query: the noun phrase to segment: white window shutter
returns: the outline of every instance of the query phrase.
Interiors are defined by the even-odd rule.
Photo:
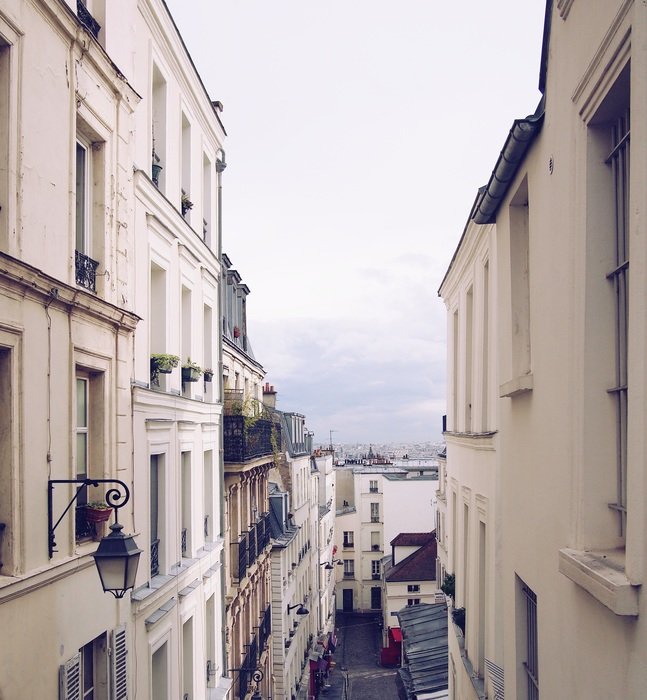
[[[112,631],[111,636],[111,655],[112,677],[112,689],[111,700],[128,700],[128,680],[127,657],[127,649],[126,628],[123,626]]]
[[[81,654],[78,653],[59,668],[59,696],[60,700],[81,700],[82,689],[81,688]]]

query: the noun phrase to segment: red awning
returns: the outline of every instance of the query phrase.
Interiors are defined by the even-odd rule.
[[[390,630],[394,641],[397,642],[402,642],[403,640],[402,633],[400,628],[391,628]]]

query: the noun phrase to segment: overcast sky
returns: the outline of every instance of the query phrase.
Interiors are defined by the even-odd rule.
[[[478,187],[486,183],[513,120],[533,113],[540,96],[537,88],[545,0],[449,0],[166,0],[211,98],[223,102],[228,166],[223,181],[223,248],[251,291],[248,301],[248,329],[254,353],[278,391],[278,408],[304,413],[317,442],[327,442],[331,428],[337,443],[439,440],[445,404],[445,308],[436,293],[459,239]]]

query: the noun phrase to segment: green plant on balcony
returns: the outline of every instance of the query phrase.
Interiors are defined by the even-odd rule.
[[[453,622],[460,628],[464,636],[465,634],[466,611],[464,607],[459,608],[454,608],[451,613]]]
[[[270,442],[273,452],[273,456],[274,466],[278,468],[280,455],[278,445],[278,437],[277,428],[276,424],[272,424],[271,432],[270,437]]]
[[[442,592],[453,600],[455,595],[455,574],[446,574],[443,582],[440,588],[441,588]]]
[[[189,195],[182,189],[181,198],[181,206],[182,216],[185,216],[187,212],[193,208],[193,203],[190,199]]]
[[[151,354],[150,361],[150,373],[151,383],[159,386],[159,374],[167,374],[171,373],[172,369],[178,366],[180,358],[176,355],[161,353]]]
[[[207,382],[211,382],[213,377],[214,373],[213,369],[209,368],[205,368],[203,371],[204,377],[204,381]]]
[[[197,382],[203,373],[202,368],[196,363],[191,361],[190,356],[182,365],[182,382]]]

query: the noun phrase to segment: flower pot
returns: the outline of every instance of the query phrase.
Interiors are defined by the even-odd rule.
[[[102,509],[85,506],[85,516],[87,521],[93,523],[100,523],[107,522],[110,518],[112,514],[112,508],[106,508]]]
[[[152,180],[156,187],[159,187],[159,179],[160,173],[163,167],[157,163],[153,162],[152,165]]]
[[[202,370],[189,367],[182,367],[182,382],[197,382],[202,374]]]
[[[204,372],[204,381],[207,382],[212,382],[213,374],[212,372]]]

